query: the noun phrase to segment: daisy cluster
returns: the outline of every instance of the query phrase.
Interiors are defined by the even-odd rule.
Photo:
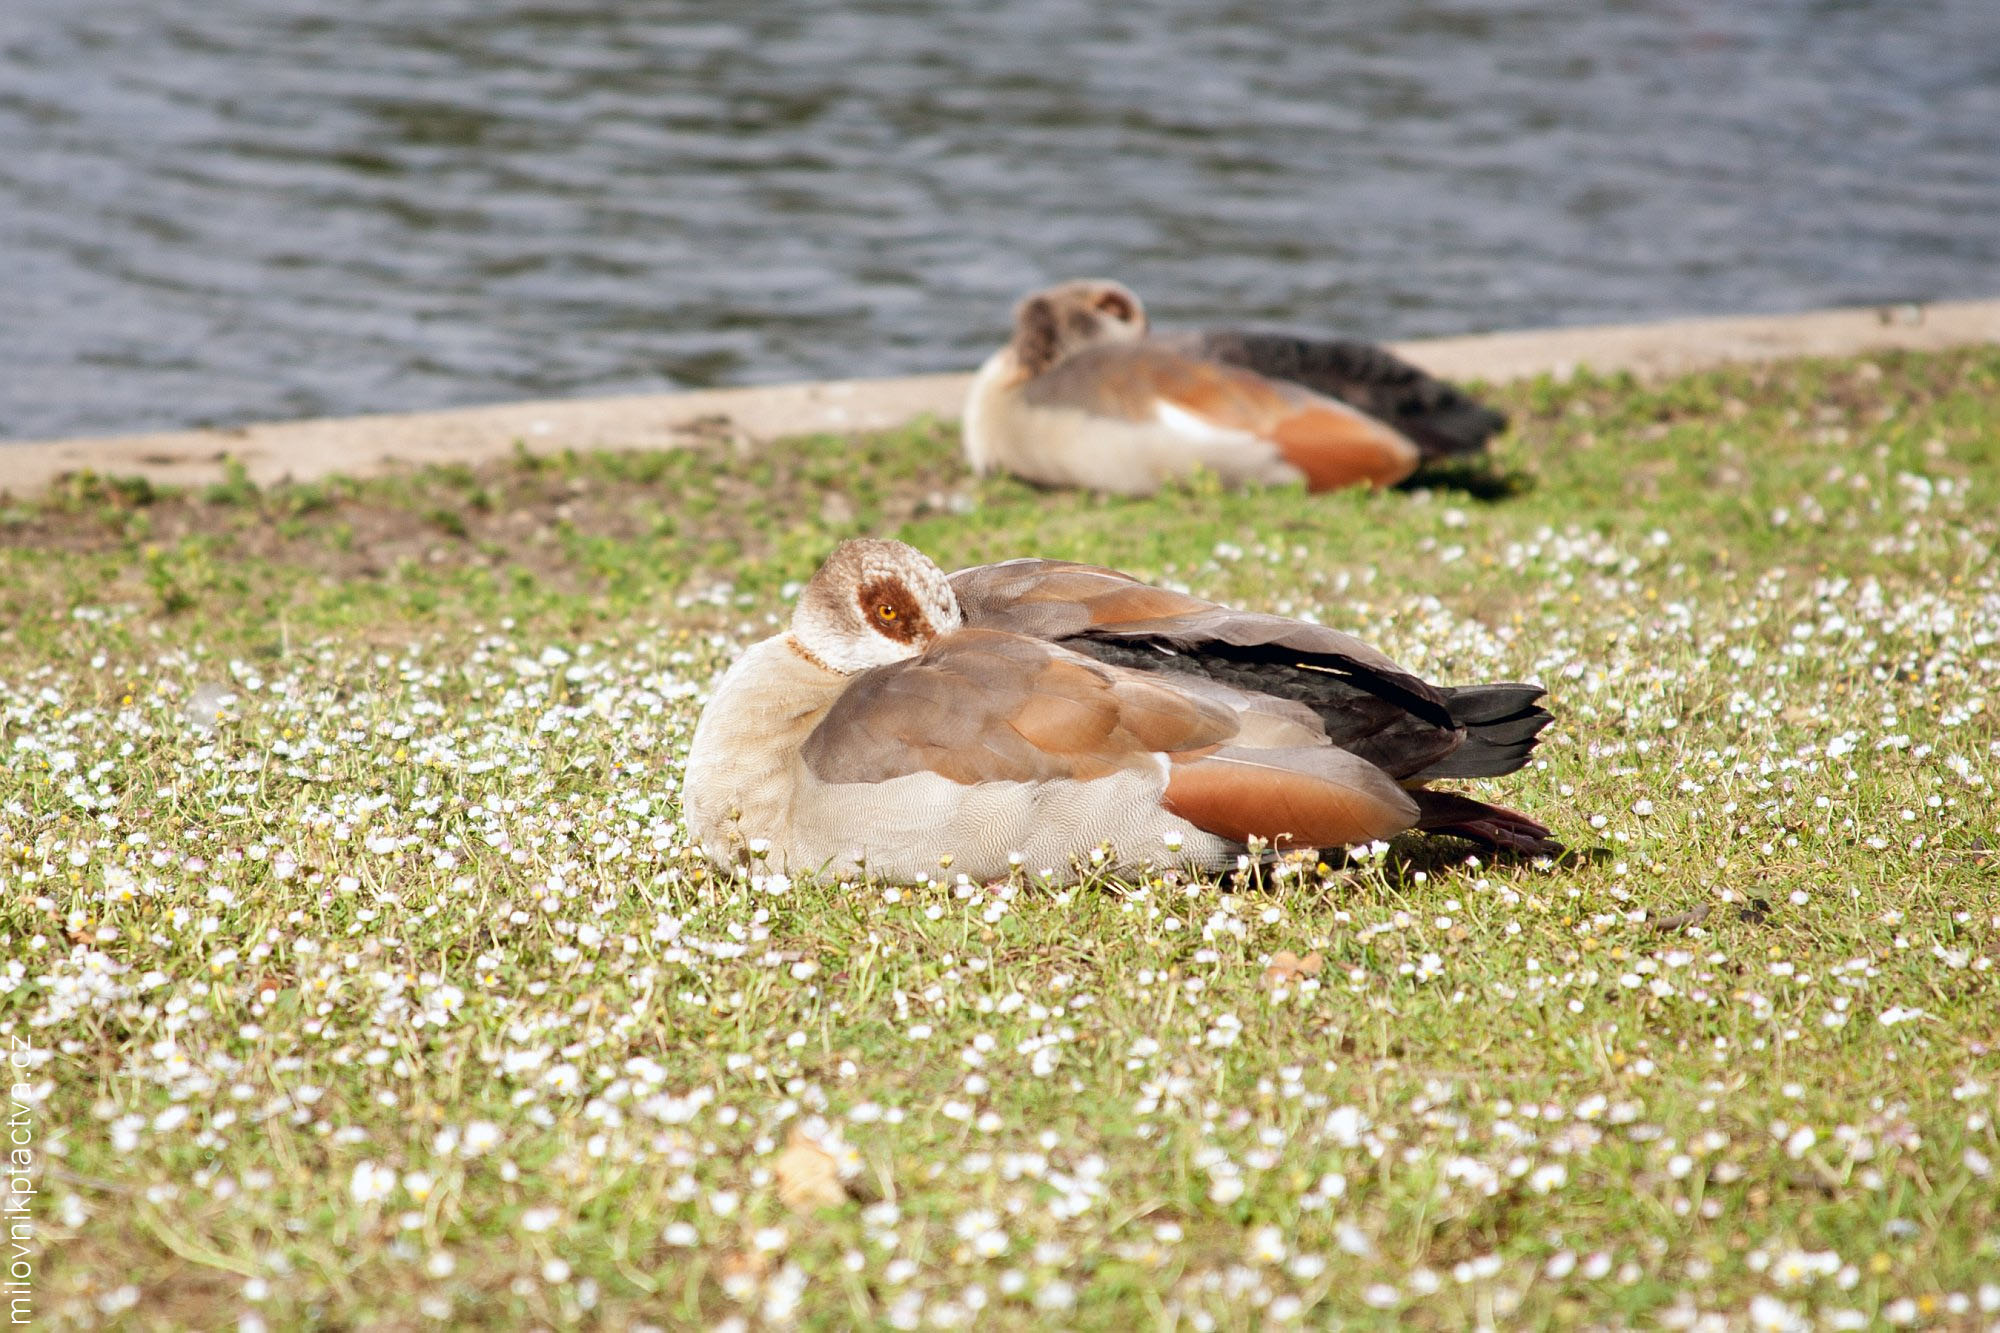
[[[1999,801],[2000,583],[1992,525],[1949,476],[1894,475],[1887,466],[1790,497],[1774,528],[1846,531],[1870,553],[1845,575],[1780,550],[1717,565],[1667,529],[1509,528],[1436,500],[1413,502],[1430,557],[1500,591],[1479,606],[1270,531],[1248,530],[1198,561],[1135,573],[1358,631],[1432,678],[1543,680],[1561,722],[1499,798],[1543,817],[1585,854],[1565,864],[1494,864],[1419,840],[1282,863],[1223,885],[1170,873],[1120,880],[1084,857],[1076,884],[1031,865],[994,884],[940,870],[916,885],[716,872],[689,845],[677,780],[705,693],[737,650],[784,620],[784,603],[716,585],[657,622],[560,638],[538,621],[384,639],[334,635],[267,656],[185,642],[125,606],[77,606],[60,654],[0,679],[1,1032],[20,1050],[14,1095],[35,1123],[45,1305],[61,1323],[614,1323],[653,1327],[1081,1325],[1144,1317],[1198,1329],[1352,1316],[1471,1327],[1595,1318],[1689,1328],[2000,1327],[2000,994]]]

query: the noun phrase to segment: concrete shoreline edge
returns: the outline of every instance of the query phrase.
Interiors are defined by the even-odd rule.
[[[531,451],[670,448],[719,434],[756,441],[801,434],[888,429],[925,415],[955,420],[970,378],[969,372],[886,379],[862,379],[568,400],[527,401],[465,408],[254,424],[242,427],[0,444],[0,494],[31,497],[73,472],[143,478],[160,485],[200,485],[220,479],[232,459],[259,485],[337,475],[361,477],[430,464],[474,463],[506,455],[519,445]],[[2000,299],[1832,309],[1785,316],[1743,316],[1506,332],[1388,344],[1405,357],[1442,377],[1502,383],[1546,373],[1563,377],[1582,367],[1658,379],[1730,363],[1856,355],[1883,350],[1935,350],[2000,341]]]

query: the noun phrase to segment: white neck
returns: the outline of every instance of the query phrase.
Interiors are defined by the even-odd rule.
[[[809,662],[842,675],[850,675],[915,656],[920,650],[909,644],[894,641],[874,633],[828,632],[808,613],[795,617],[792,629],[785,637],[789,646]]]

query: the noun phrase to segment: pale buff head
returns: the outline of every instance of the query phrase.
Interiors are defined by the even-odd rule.
[[[942,570],[925,555],[902,542],[877,539],[855,539],[838,545],[802,593],[790,624],[794,639],[815,659],[837,672],[852,674],[919,655],[940,636],[961,625],[960,607]]]
[[[1030,374],[1037,374],[1082,348],[1104,344],[1139,342],[1147,333],[1147,318],[1138,297],[1129,288],[1108,279],[1080,279],[1063,283],[1025,297],[1016,308],[1012,349],[1019,365]]]

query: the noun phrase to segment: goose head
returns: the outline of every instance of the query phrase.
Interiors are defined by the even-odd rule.
[[[1010,345],[1018,364],[1029,374],[1038,374],[1079,349],[1109,343],[1133,343],[1143,340],[1148,328],[1146,314],[1136,294],[1122,284],[1106,279],[1072,280],[1027,296],[1016,308],[1014,336]]]
[[[920,655],[935,639],[961,626],[960,608],[944,573],[926,555],[901,542],[877,539],[854,539],[838,545],[801,594],[791,622],[792,637],[811,658],[840,674],[852,674]]]

